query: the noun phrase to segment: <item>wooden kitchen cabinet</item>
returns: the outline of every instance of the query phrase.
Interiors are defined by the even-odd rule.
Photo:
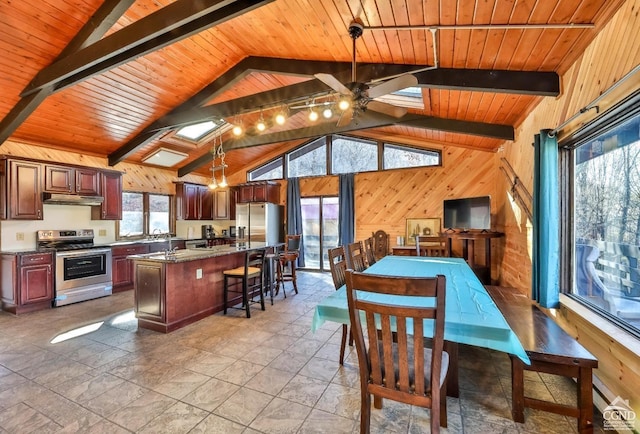
[[[206,186],[198,184],[186,183],[176,183],[176,208],[178,220],[214,220],[214,205],[215,199],[214,192]]]
[[[92,207],[91,218],[95,220],[122,220],[122,173],[113,171],[100,171],[100,189],[104,199],[101,205]]]
[[[1,209],[0,211],[2,219],[27,220],[43,220],[43,209],[41,181],[42,173],[41,165],[38,163],[17,159],[9,159],[5,158],[1,165],[0,172],[0,195]]]
[[[2,309],[9,312],[16,314],[51,308],[54,294],[53,265],[53,253],[26,253],[24,254],[2,254]]]
[[[214,201],[214,210],[213,219],[226,220],[233,220],[235,217],[235,196],[232,189],[218,190],[220,189],[214,191],[215,200]]]
[[[279,203],[280,199],[280,186],[277,182],[265,181],[263,182],[253,182],[239,185],[238,190],[237,199],[238,203],[260,202]]]
[[[90,168],[84,168],[56,165],[45,165],[44,170],[44,181],[45,179],[44,191],[51,193],[60,193],[96,196],[100,195],[100,174],[99,170]]]
[[[128,259],[127,256],[132,255],[149,253],[149,243],[137,243],[135,244],[129,244],[121,246],[116,246],[112,247],[112,273],[113,291],[114,293],[132,289],[134,284],[133,269],[133,261]]]

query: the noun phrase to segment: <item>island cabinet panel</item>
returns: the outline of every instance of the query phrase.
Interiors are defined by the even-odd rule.
[[[136,314],[139,327],[167,333],[197,321],[223,309],[223,292],[224,284],[222,271],[240,266],[244,263],[244,251],[211,258],[199,259],[181,262],[158,262],[142,258],[134,259],[135,277]]]
[[[139,323],[162,324],[166,322],[165,309],[166,302],[165,269],[164,264],[156,263],[146,263],[142,264],[136,264],[135,272],[136,286],[135,301],[136,313]],[[153,326],[148,328],[155,329]]]

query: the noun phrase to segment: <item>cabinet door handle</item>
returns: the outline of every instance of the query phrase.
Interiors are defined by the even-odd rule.
[[[47,269],[48,267],[48,274],[51,274],[51,265],[48,265]]]
[[[40,219],[41,219],[41,210],[37,210],[37,218]]]

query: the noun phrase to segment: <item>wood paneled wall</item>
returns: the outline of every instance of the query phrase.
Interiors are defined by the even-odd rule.
[[[541,129],[554,128],[592,101],[615,83],[636,65],[640,64],[640,15],[640,0],[629,0],[599,34],[594,41],[562,78],[563,95],[557,99],[545,98],[526,118],[516,133],[516,142],[506,144],[503,152],[495,155],[496,167],[500,166],[500,157],[506,157],[528,189],[532,192],[533,162],[533,136]],[[606,397],[610,400],[618,396],[628,400],[633,409],[640,410],[640,367],[638,349],[634,349],[629,336],[613,327],[603,330],[564,306],[558,314],[559,323],[599,359],[599,368],[594,372],[611,394]],[[517,206],[510,209],[508,198],[509,186],[504,175],[500,174],[495,176],[497,181],[496,195],[504,203],[503,223],[507,242],[501,268],[501,284],[512,286],[527,294],[531,291],[530,243],[531,229],[525,217],[518,218]],[[639,79],[637,75],[627,82],[626,88],[637,88]],[[577,120],[568,130],[589,120],[591,112]],[[600,113],[607,109],[607,104],[615,103],[616,99],[601,102]],[[565,244],[571,240],[560,240]]]

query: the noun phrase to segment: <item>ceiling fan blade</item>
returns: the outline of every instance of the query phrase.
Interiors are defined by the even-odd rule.
[[[337,127],[343,127],[349,124],[353,118],[353,108],[351,107],[344,111],[341,115],[337,123]]]
[[[352,91],[343,84],[336,78],[333,75],[324,73],[313,74],[314,76],[325,84],[341,94],[353,96]]]
[[[367,105],[367,109],[371,110],[391,116],[398,118],[402,117],[407,113],[407,109],[403,107],[400,107],[385,103],[377,101],[370,101]]]
[[[417,78],[413,75],[409,74],[405,74],[385,82],[377,86],[370,88],[367,93],[369,98],[373,99],[378,97],[392,93],[405,88],[410,87],[417,86],[418,82]]]

